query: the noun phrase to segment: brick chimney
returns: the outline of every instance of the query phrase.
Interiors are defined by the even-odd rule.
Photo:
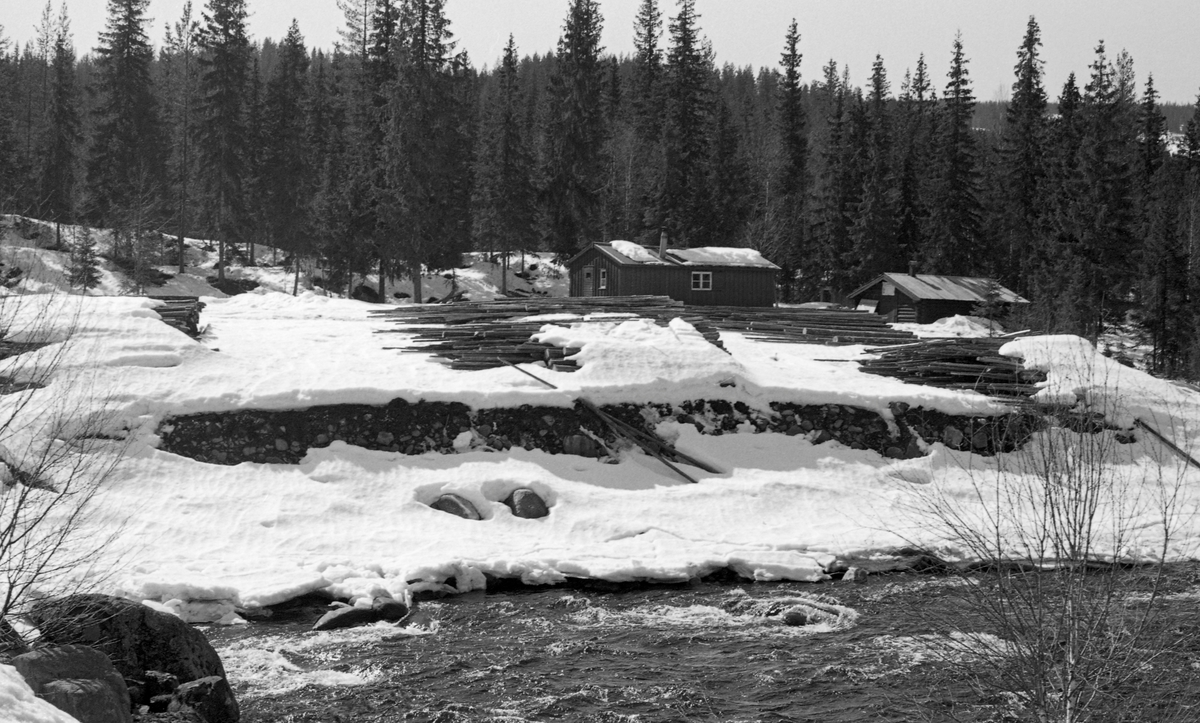
[[[659,253],[660,260],[667,261],[666,255],[665,257],[668,244],[668,235],[665,229],[660,230]]]
[[[909,265],[909,272],[908,272],[911,277],[916,277],[917,273],[917,262],[914,260],[910,260]]]

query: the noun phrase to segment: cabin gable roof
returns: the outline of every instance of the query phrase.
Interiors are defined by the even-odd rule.
[[[568,261],[568,266],[572,267],[591,250],[622,266],[697,267],[721,267],[758,268],[779,271],[780,267],[769,261],[754,249],[726,247],[702,247],[683,249],[668,249],[663,257],[659,256],[658,249],[626,241],[614,241],[606,243],[595,243],[581,251]]]
[[[986,300],[990,279],[983,277],[951,276],[943,275],[896,273],[883,273],[849,294],[849,298],[860,298],[871,288],[882,281],[890,282],[899,290],[914,300],[931,300],[958,301],[978,303]],[[1029,303],[1028,301],[1006,287],[997,284],[998,300],[1003,303]]]

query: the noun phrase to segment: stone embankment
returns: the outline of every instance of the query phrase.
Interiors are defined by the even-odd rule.
[[[284,411],[242,411],[179,416],[165,419],[158,430],[163,450],[208,463],[231,465],[246,462],[296,464],[311,450],[339,441],[365,448],[414,455],[428,452],[451,453],[472,449],[504,451],[515,447],[604,458],[620,442],[611,428],[580,403],[571,408],[526,406],[514,408],[474,409],[455,402],[409,402],[398,399],[381,406],[343,404]],[[649,434],[664,420],[694,425],[701,434],[770,433],[801,436],[817,444],[833,440],[854,449],[871,450],[889,458],[921,457],[927,444],[940,442],[953,449],[988,455],[1018,448],[1040,424],[1040,417],[1023,411],[997,416],[956,416],[900,403],[891,404],[892,425],[874,410],[842,405],[771,404],[769,409],[754,409],[741,402],[698,400],[679,404],[622,404],[603,407],[605,413]]]

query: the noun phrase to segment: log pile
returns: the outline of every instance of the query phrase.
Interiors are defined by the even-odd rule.
[[[1044,372],[1025,369],[1020,358],[999,355],[1000,347],[1012,339],[1002,338],[974,338],[930,339],[908,344],[866,349],[866,353],[877,354],[876,358],[859,361],[860,367],[864,372],[901,379],[906,383],[954,389],[974,390],[991,396],[1018,400],[1030,397],[1039,390],[1038,384],[1046,379]]]
[[[166,324],[186,334],[195,340],[201,335],[200,322],[200,311],[206,305],[196,297],[188,296],[164,296],[149,296],[159,304],[153,309]]]
[[[565,358],[577,352],[530,340],[547,323],[612,322],[618,313],[633,318],[646,318],[664,326],[677,317],[691,324],[705,339],[721,349],[720,331],[737,332],[760,341],[833,345],[882,344],[914,340],[914,335],[890,329],[883,317],[866,312],[789,308],[756,308],[713,306],[689,306],[665,296],[631,296],[627,297],[570,297],[503,299],[432,305],[410,305],[372,312],[398,326],[386,331],[413,335],[411,346],[391,347],[404,351],[431,353],[458,369],[487,369],[510,363],[542,363],[551,368],[568,371],[576,367],[574,361]],[[530,317],[567,313],[577,317],[558,321]]]
[[[380,333],[402,333],[412,335],[411,343],[402,347],[385,347],[406,352],[430,353],[444,360],[454,369],[472,370],[494,368],[508,364],[539,363],[559,371],[572,371],[578,368],[576,361],[565,358],[578,353],[579,349],[534,341],[532,337],[547,323],[569,324],[610,322],[623,318],[649,318],[664,326],[673,318],[680,317],[692,324],[709,342],[721,348],[718,331],[709,326],[703,317],[683,312],[683,306],[667,297],[642,296],[636,297],[506,299],[438,305],[408,305],[394,309],[372,312],[396,324],[397,328]],[[530,318],[550,314],[570,314],[577,318],[559,320]]]
[[[886,344],[912,341],[916,338],[912,333],[892,329],[883,317],[870,312],[846,310],[796,308],[757,308],[715,306],[691,307],[687,309],[704,315],[712,326],[720,331],[739,332],[750,338],[762,341],[832,345],[873,344]]]

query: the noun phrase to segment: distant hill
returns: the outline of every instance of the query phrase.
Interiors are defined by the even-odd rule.
[[[976,104],[973,122],[974,127],[986,130],[996,131],[1002,127],[1007,102],[991,101],[981,101]],[[1168,131],[1179,132],[1193,115],[1196,107],[1192,104],[1182,104],[1162,103],[1160,109],[1166,119]],[[1057,113],[1057,103],[1051,103],[1049,109],[1052,114]]]

